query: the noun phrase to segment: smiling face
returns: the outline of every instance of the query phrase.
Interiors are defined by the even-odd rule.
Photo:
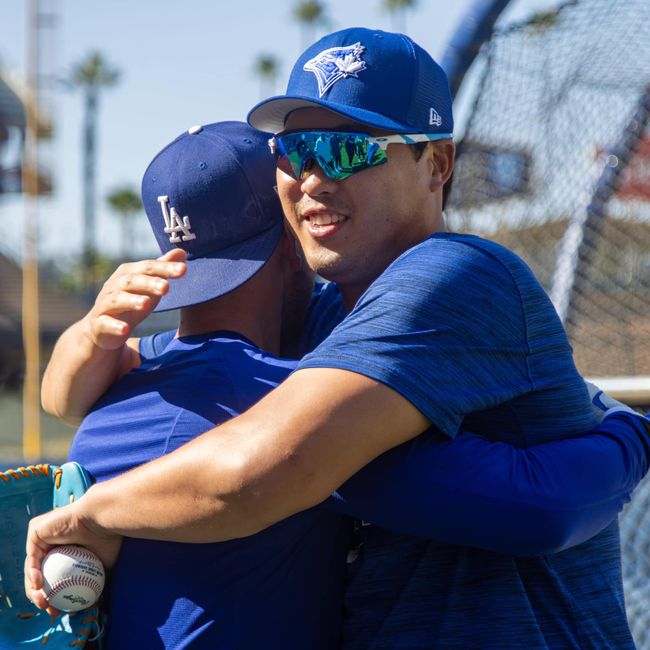
[[[309,265],[321,276],[338,284],[343,294],[346,306],[349,310],[365,290],[393,260],[406,250],[442,228],[442,186],[450,174],[453,166],[454,144],[448,141],[429,145],[418,161],[408,145],[392,144],[388,146],[388,160],[384,164],[358,172],[340,181],[329,179],[315,163],[298,180],[278,167],[277,176],[278,191],[287,220],[300,242]],[[295,110],[287,119],[286,130],[333,130],[362,132],[377,135],[383,134],[319,107]]]

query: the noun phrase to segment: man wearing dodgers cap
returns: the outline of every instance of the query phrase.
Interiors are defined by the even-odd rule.
[[[187,252],[186,274],[170,284],[157,309],[181,308],[178,335],[159,338],[157,353],[117,381],[99,400],[82,422],[72,442],[69,458],[82,464],[99,484],[173,450],[252,405],[283,380],[296,363],[279,358],[284,303],[306,287],[305,301],[309,301],[313,275],[302,266],[291,237],[284,230],[281,209],[273,188],[274,165],[268,151],[267,136],[240,122],[224,122],[191,128],[158,153],[145,172],[142,184],[143,205],[162,252],[181,247]],[[348,519],[325,509],[310,509],[257,535],[224,543],[189,545],[126,538],[110,578],[107,649],[202,647],[209,648],[259,647],[335,649],[339,640],[344,569],[350,534]]]
[[[489,241],[442,232],[442,189],[453,168],[451,104],[444,74],[427,53],[403,35],[351,28],[328,36],[307,50],[294,67],[286,94],[258,105],[249,116],[252,126],[276,132],[277,184],[284,211],[313,269],[338,284],[322,296],[321,309],[336,302],[339,291],[349,315],[281,386],[244,414],[168,456],[92,491],[70,509],[51,516],[77,518],[106,539],[110,531],[137,536],[155,533],[166,539],[227,539],[250,532],[318,502],[372,458],[431,427],[452,439],[463,422],[492,439],[526,445],[585,432],[594,422],[587,391],[574,366],[567,338],[543,290],[518,257]],[[588,542],[552,556],[524,560],[470,548],[399,536],[374,526],[361,527],[362,551],[353,565],[347,595],[348,624],[343,646],[351,648],[498,648],[632,647],[622,603],[617,533],[613,524]],[[121,494],[127,492],[130,504],[147,501],[149,508],[128,508]]]
[[[129,334],[153,311],[180,309],[181,333],[195,328],[189,323],[209,321],[210,300],[223,296],[234,302],[240,295],[231,293],[256,275],[274,255],[279,256],[282,239],[292,263],[282,265],[283,275],[270,274],[273,287],[256,296],[260,305],[263,298],[274,306],[264,311],[264,327],[243,308],[225,310],[231,319],[238,318],[238,330],[260,330],[260,342],[267,350],[278,353],[277,331],[294,332],[294,314],[299,326],[313,287],[313,274],[305,267],[291,238],[284,233],[282,212],[274,188],[273,167],[267,144],[268,136],[240,122],[227,122],[190,128],[158,153],[146,170],[142,183],[142,198],[146,214],[162,255],[159,259],[125,263],[106,281],[88,315],[65,332],[58,342],[44,376],[42,396],[44,408],[72,424],[78,424],[105,389],[118,378],[141,363],[141,357],[172,339],[169,333],[142,342],[146,349],[140,349],[140,339]],[[282,328],[276,321],[277,305],[281,305]]]

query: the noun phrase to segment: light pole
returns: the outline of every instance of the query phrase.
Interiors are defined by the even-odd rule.
[[[40,332],[38,258],[38,205],[39,185],[38,162],[38,88],[39,54],[38,22],[39,18],[39,0],[29,0],[26,19],[26,48],[27,90],[25,103],[26,125],[22,173],[22,187],[24,196],[25,212],[23,247],[22,306],[22,331],[25,360],[25,372],[23,386],[23,455],[25,460],[35,462],[41,455],[40,406]]]

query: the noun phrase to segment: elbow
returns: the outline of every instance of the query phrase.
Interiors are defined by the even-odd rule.
[[[534,540],[530,540],[533,546],[526,555],[551,555],[562,551],[580,542],[575,539],[575,527],[573,519],[570,513],[559,513],[555,512],[548,515],[540,520],[540,529]],[[582,540],[586,542],[586,538]]]
[[[228,519],[236,523],[236,536],[244,536],[256,533],[296,513],[318,504],[329,496],[328,488],[317,489],[317,482],[305,475],[294,454],[286,454],[281,457],[274,455],[270,460],[266,455],[256,450],[241,455],[230,467],[228,473],[229,479],[222,484],[225,488],[217,497],[225,511],[229,514]]]
[[[210,502],[206,507],[215,517],[215,537],[209,541],[221,541],[253,535],[282,519],[276,499],[265,488],[265,483],[256,454],[249,449],[244,449],[237,452],[212,456],[219,459],[215,465],[204,461],[210,456],[202,456],[195,468],[196,484],[204,487],[200,489],[199,500],[206,496]]]
[[[50,390],[48,385],[44,382],[41,391],[41,406],[46,413],[55,417],[66,424],[73,427],[78,427],[81,423],[83,419],[83,416],[79,416],[66,412],[66,408],[60,408],[60,406]]]
[[[46,372],[42,379],[40,395],[41,406],[46,413],[58,417],[56,410],[55,401],[52,396],[52,392],[47,372]]]
[[[231,470],[230,479],[216,497],[223,512],[232,523],[233,528],[231,537],[242,537],[252,535],[261,531],[280,520],[282,516],[274,516],[277,507],[274,501],[269,495],[265,494],[259,483],[254,467],[250,467],[248,462],[244,462]]]

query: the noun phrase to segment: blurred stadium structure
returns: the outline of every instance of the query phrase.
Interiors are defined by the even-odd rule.
[[[580,0],[562,3],[558,8],[501,28],[498,24],[473,66],[479,77],[466,121],[446,212],[449,229],[476,233],[500,242],[522,255],[548,291],[569,332],[578,369],[620,399],[646,409],[650,408],[650,137],[650,2],[646,0]],[[646,479],[621,517],[626,597],[629,620],[639,649],[650,650],[650,480]],[[500,11],[506,3],[496,1]]]
[[[557,9],[495,32],[477,63],[484,67],[463,136],[447,214],[451,229],[480,233],[505,244],[523,256],[551,294],[571,336],[578,368],[587,376],[650,376],[650,348],[645,344],[650,334],[650,134],[646,126],[650,109],[650,4],[645,0],[586,0],[566,3]]]

